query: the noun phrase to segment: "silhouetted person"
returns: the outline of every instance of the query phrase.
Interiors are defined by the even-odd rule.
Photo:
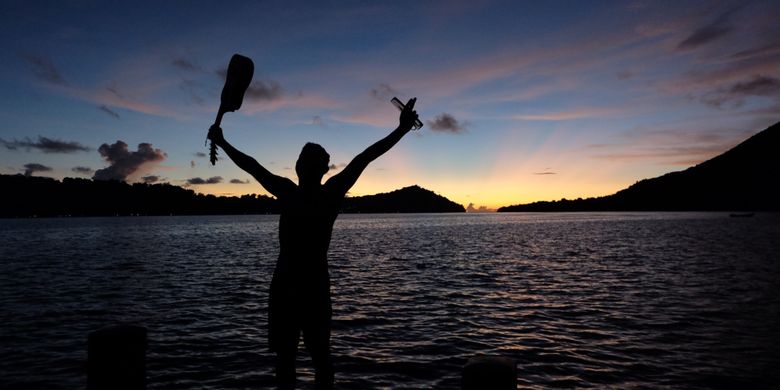
[[[410,130],[418,117],[414,107],[416,98],[410,100],[400,115],[399,126],[386,137],[372,145],[358,155],[340,172],[321,184],[322,177],[329,171],[329,155],[320,145],[308,143],[304,146],[296,163],[297,185],[289,179],[272,174],[251,157],[237,150],[224,139],[221,128],[215,126],[210,129],[209,136],[238,166],[256,178],[267,191],[279,199],[282,208],[279,224],[280,253],[276,264],[269,295],[269,348],[276,353],[276,377],[279,388],[295,388],[295,361],[299,338],[302,331],[304,343],[312,358],[315,369],[315,387],[330,389],[333,385],[333,370],[330,353],[331,311],[330,285],[327,256],[333,225],[340,209],[341,202],[368,164],[389,150]]]

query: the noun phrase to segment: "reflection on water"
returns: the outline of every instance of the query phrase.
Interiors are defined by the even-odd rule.
[[[720,213],[575,213],[567,214],[395,215],[344,215],[336,222],[330,254],[334,301],[333,349],[339,387],[459,387],[459,368],[474,354],[502,354],[518,360],[520,386],[563,387],[586,386],[714,387],[771,386],[780,381],[780,260],[780,215],[766,214],[736,219]],[[85,384],[86,336],[89,331],[118,322],[141,323],[149,328],[148,376],[151,388],[216,387],[264,387],[272,384],[272,356],[267,352],[265,323],[267,290],[277,249],[277,216],[228,216],[0,220],[0,387],[81,387]],[[302,386],[310,386],[313,374],[303,353]]]

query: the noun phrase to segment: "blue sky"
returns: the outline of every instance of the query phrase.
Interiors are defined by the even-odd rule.
[[[690,166],[717,155],[780,119],[780,3],[769,1],[741,2],[654,2],[646,1],[592,2],[296,2],[236,1],[227,6],[209,2],[105,2],[101,1],[5,2],[0,7],[0,39],[5,54],[0,59],[0,140],[0,173],[22,173],[59,178],[114,174],[129,182],[157,180],[215,194],[266,193],[228,159],[212,167],[204,156],[204,138],[218,108],[222,71],[234,52],[251,57],[255,63],[254,83],[241,110],[227,114],[223,122],[226,138],[277,174],[294,178],[293,166],[302,145],[308,141],[321,143],[330,153],[334,173],[358,153],[396,127],[398,114],[389,99],[418,97],[418,111],[426,124],[369,167],[352,191],[353,195],[372,194],[418,183],[462,204],[492,208],[513,203],[610,194],[641,179]]]

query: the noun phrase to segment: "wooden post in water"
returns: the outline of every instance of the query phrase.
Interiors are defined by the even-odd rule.
[[[516,389],[517,383],[517,370],[515,360],[510,358],[498,356],[478,356],[470,359],[463,368],[462,377],[462,390],[480,390],[484,389],[499,390],[512,390]]]
[[[87,390],[108,389],[118,389],[127,390],[146,389],[146,378],[145,367],[147,340],[147,329],[141,326],[125,325],[106,327],[90,333],[88,339]]]

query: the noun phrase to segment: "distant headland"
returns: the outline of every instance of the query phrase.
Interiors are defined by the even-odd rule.
[[[281,207],[275,198],[263,195],[219,196],[199,194],[192,190],[169,184],[128,183],[112,180],[103,181],[78,178],[65,178],[61,181],[52,178],[18,175],[0,175],[0,187],[5,190],[4,200],[0,205],[0,218],[20,218],[35,217],[163,215],[278,214]],[[348,213],[415,213],[438,212],[466,212],[462,206],[419,186],[410,186],[393,192],[374,195],[344,198],[341,212]]]
[[[780,125],[776,124],[754,135],[733,148],[720,155],[683,171],[668,173],[659,177],[642,180],[612,195],[583,199],[536,202],[498,208],[500,212],[594,211],[780,211]]]
[[[466,212],[465,207],[431,191],[415,185],[385,193],[356,197],[346,197],[342,206],[342,213],[415,213],[438,212]]]

